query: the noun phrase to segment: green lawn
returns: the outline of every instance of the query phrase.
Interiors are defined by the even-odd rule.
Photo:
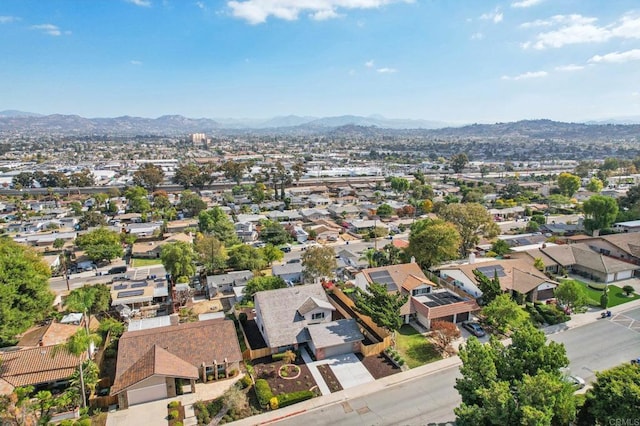
[[[405,361],[409,368],[414,368],[441,359],[441,357],[436,348],[423,336],[411,326],[404,324],[396,333],[396,349]]]
[[[131,260],[133,261],[133,267],[142,267],[162,264],[162,263],[161,259],[153,258],[155,259],[141,259],[135,258]]]
[[[612,284],[608,285],[609,290],[608,297],[609,295],[608,308],[615,306],[640,298],[638,294],[633,293],[628,298],[622,290],[622,288]],[[574,281],[583,285],[586,290],[588,297],[591,299],[590,304],[596,306],[600,306],[600,298],[602,294],[602,291],[590,287],[584,282],[577,280],[562,280],[562,282],[569,281]]]

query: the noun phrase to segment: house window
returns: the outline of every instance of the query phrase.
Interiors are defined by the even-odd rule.
[[[413,296],[417,296],[431,293],[431,287],[425,287],[423,288],[414,289],[413,291]]]
[[[320,312],[318,313],[313,313],[312,316],[312,320],[319,320],[324,319],[325,315],[325,313],[324,312]]]

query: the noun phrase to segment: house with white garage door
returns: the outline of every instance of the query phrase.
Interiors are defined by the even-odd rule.
[[[115,380],[111,390],[111,395],[117,395],[119,408],[123,409],[133,405],[176,396],[178,387],[183,386],[184,393],[195,392],[195,382],[199,381],[204,383],[226,377],[234,370],[239,371],[239,366],[242,356],[233,322],[225,319],[208,320],[126,332],[119,339],[117,362]]]

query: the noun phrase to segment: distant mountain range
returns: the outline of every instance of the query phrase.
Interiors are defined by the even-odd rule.
[[[146,135],[157,135],[178,136],[191,133],[226,134],[250,134],[327,135],[347,137],[405,136],[463,138],[483,137],[488,138],[499,138],[512,137],[538,139],[591,140],[640,140],[640,126],[630,117],[616,119],[611,122],[568,123],[547,120],[525,120],[511,123],[477,124],[457,126],[442,122],[422,120],[390,119],[376,115],[367,117],[350,115],[323,118],[291,115],[262,120],[222,118],[216,119],[201,118],[195,119],[177,115],[166,115],[154,119],[126,116],[111,118],[86,118],[76,115],[44,115],[14,110],[0,111],[0,132],[7,133],[47,134],[84,136],[101,135],[127,136]]]

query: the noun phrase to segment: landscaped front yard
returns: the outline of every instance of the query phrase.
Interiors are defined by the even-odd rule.
[[[144,267],[148,266],[161,265],[162,263],[161,259],[154,258],[152,259],[148,259],[134,258],[132,259],[133,267]]]
[[[414,368],[441,359],[441,357],[436,347],[415,329],[409,325],[405,324],[396,332],[396,349],[405,361],[409,368]]]
[[[612,284],[608,284],[608,307],[613,307],[640,298],[638,294],[633,293],[628,297],[622,290],[622,288]],[[600,298],[602,294],[602,290],[595,289],[591,287],[586,283],[578,280],[562,280],[562,282],[571,281],[577,282],[584,287],[590,300],[590,304],[596,306],[600,306]]]

